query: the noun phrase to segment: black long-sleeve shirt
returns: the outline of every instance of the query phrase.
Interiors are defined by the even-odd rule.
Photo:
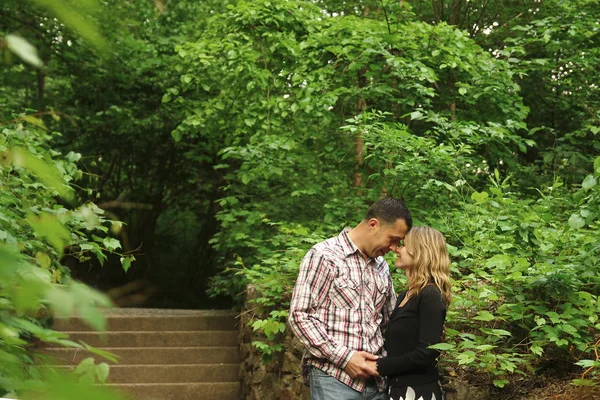
[[[385,335],[385,347],[387,351],[387,356],[378,360],[377,364],[379,375],[388,376],[390,386],[407,386],[435,381],[439,378],[436,363],[439,352],[426,347],[440,342],[446,314],[446,306],[439,288],[434,285],[428,285],[417,296],[413,296],[403,306],[399,307],[406,295],[406,291],[399,294],[396,306],[391,316]]]

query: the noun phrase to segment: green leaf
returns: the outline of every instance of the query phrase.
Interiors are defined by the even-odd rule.
[[[43,213],[38,216],[31,214],[27,215],[27,220],[37,235],[47,240],[56,250],[61,256],[64,248],[70,239],[70,232],[60,223],[56,217],[47,213]]]
[[[458,90],[459,94],[464,95],[467,93],[467,89],[463,87],[460,87]]]
[[[567,333],[576,337],[578,337],[580,336],[576,328],[569,324],[561,324],[563,325],[559,325],[559,327],[562,331]]]
[[[584,359],[577,362],[575,364],[584,368],[588,368],[596,365],[600,366],[600,362],[593,360],[588,359]]]
[[[114,363],[118,363],[120,356],[117,355],[106,350],[96,348],[83,343],[83,347],[89,351],[89,352],[100,356]]]
[[[494,316],[488,311],[480,311],[475,318],[474,316],[473,319],[475,319],[479,321],[483,321],[486,322],[490,321],[494,319]]]
[[[25,115],[20,118],[25,121],[43,129],[46,130],[47,128],[43,121],[40,119],[36,117],[29,115]]]
[[[96,376],[97,376],[100,383],[105,383],[109,375],[110,367],[105,362],[98,364],[96,367]]]
[[[173,130],[171,133],[172,138],[177,142],[180,142],[182,138],[182,132],[179,130]]]
[[[597,385],[597,381],[590,379],[576,379],[572,380],[572,383],[577,386],[595,386]]]
[[[252,345],[258,349],[258,350],[263,351],[270,348],[271,347],[267,344],[261,341],[252,341]]]
[[[578,212],[574,214],[572,214],[568,221],[569,226],[573,229],[578,229],[582,228],[585,224],[585,221]]]
[[[488,193],[486,192],[474,192],[473,194],[472,192],[471,199],[473,200],[478,204],[484,203],[489,197]]]
[[[23,257],[19,253],[17,248],[6,244],[0,243],[0,282],[7,282],[11,281],[14,275],[17,271],[24,263]]]
[[[422,118],[423,117],[423,113],[420,111],[415,111],[411,113],[410,112],[410,116],[411,120],[417,120]]]
[[[490,268],[494,268],[494,267],[502,269],[506,268],[512,265],[512,259],[510,256],[503,254],[498,254],[487,260],[485,265]]]
[[[488,351],[498,347],[499,346],[497,346],[486,344],[482,345],[480,345],[476,346],[476,349],[480,351]]]
[[[457,358],[459,365],[464,365],[469,364],[475,361],[475,353],[472,351],[468,351],[458,355],[456,358]]]
[[[45,293],[46,300],[48,300],[57,317],[62,318],[70,317],[73,313],[74,307],[75,306],[73,297],[63,289],[59,287],[54,286]]]
[[[102,243],[107,250],[112,252],[113,251],[121,248],[121,244],[118,240],[114,238],[107,237],[102,239]]]
[[[79,314],[85,321],[88,325],[97,331],[106,331],[106,319],[103,313],[99,309],[94,306],[86,306],[79,306]]]
[[[26,342],[20,339],[18,330],[5,324],[0,324],[0,339],[5,343],[9,345],[15,345],[20,346],[26,344]]]
[[[43,184],[59,193],[59,195],[65,199],[69,200],[73,198],[73,191],[68,185],[62,175],[55,166],[45,161],[34,156],[26,150],[16,148],[11,150],[15,167],[27,169],[37,177]]]
[[[8,34],[10,35],[6,35],[5,40],[7,47],[20,58],[27,63],[35,67],[40,68],[44,65],[38,55],[36,48],[23,38],[12,34]]]
[[[543,348],[540,346],[536,344],[533,344],[530,348],[530,350],[532,353],[538,355],[536,356],[541,356],[543,353]]]
[[[482,321],[487,322],[492,320],[495,318],[490,312],[486,311],[480,311],[477,316],[473,317],[473,319]]]
[[[496,386],[500,388],[502,388],[507,384],[510,382],[507,380],[501,379],[499,380],[494,380],[493,383]]]
[[[593,187],[597,184],[597,179],[592,175],[587,175],[583,182],[582,183],[582,187],[584,190],[588,190]]]
[[[127,273],[129,269],[131,266],[131,262],[136,260],[135,259],[133,256],[128,256],[126,257],[121,257],[120,259],[123,270]]]
[[[36,255],[36,259],[41,267],[45,269],[49,269],[52,264],[52,261],[50,257],[46,253],[38,252]]]
[[[437,344],[436,344],[428,346],[428,348],[429,348],[441,351],[446,351],[451,350],[455,348],[455,345],[450,343],[439,343]]]
[[[76,373],[84,373],[94,368],[95,364],[94,359],[91,357],[87,357],[78,364],[74,371]]]
[[[82,251],[84,251],[98,249],[98,245],[95,243],[82,243],[78,245]]]
[[[103,266],[105,260],[106,262],[107,258],[107,257],[101,249],[97,246],[98,247],[95,247],[91,250],[98,260],[101,266]]]

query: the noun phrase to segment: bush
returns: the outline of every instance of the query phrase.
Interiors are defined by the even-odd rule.
[[[0,394],[18,395],[22,399],[35,398],[36,392],[53,393],[63,399],[76,399],[83,392],[90,398],[110,398],[103,390],[92,385],[95,380],[104,381],[108,374],[108,365],[104,363],[96,365],[88,358],[78,369],[84,379],[78,381],[43,365],[43,359],[34,353],[31,342],[40,341],[59,344],[70,347],[85,348],[111,358],[109,354],[69,340],[66,334],[49,329],[53,316],[68,317],[76,313],[95,329],[102,330],[106,325],[99,307],[111,306],[110,300],[104,295],[71,279],[69,272],[60,262],[65,251],[80,258],[97,257],[102,260],[106,257],[103,253],[114,251],[121,245],[107,234],[111,228],[118,228],[118,223],[113,224],[104,218],[101,211],[91,203],[76,208],[71,206],[75,201],[72,183],[83,175],[75,164],[81,155],[73,153],[64,156],[50,149],[49,143],[56,134],[46,131],[41,120],[28,116],[21,116],[2,127],[0,135],[0,168],[2,189],[0,197]]]

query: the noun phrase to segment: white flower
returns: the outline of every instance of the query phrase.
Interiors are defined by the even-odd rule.
[[[405,398],[401,396],[398,400],[423,400],[425,399],[421,396],[420,395],[419,399],[415,399],[416,395],[415,391],[409,386],[407,389],[406,394],[406,398]],[[430,400],[437,400],[435,394],[432,394],[432,399]],[[391,392],[391,386],[388,391],[388,394],[392,393]],[[390,396],[389,400],[394,400],[394,398]]]

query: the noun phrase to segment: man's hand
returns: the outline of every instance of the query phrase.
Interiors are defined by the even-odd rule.
[[[367,352],[361,351],[356,351],[346,365],[344,371],[349,374],[353,378],[367,378],[374,375],[378,375],[377,371],[372,365],[368,365],[366,361],[376,361],[378,357]]]

